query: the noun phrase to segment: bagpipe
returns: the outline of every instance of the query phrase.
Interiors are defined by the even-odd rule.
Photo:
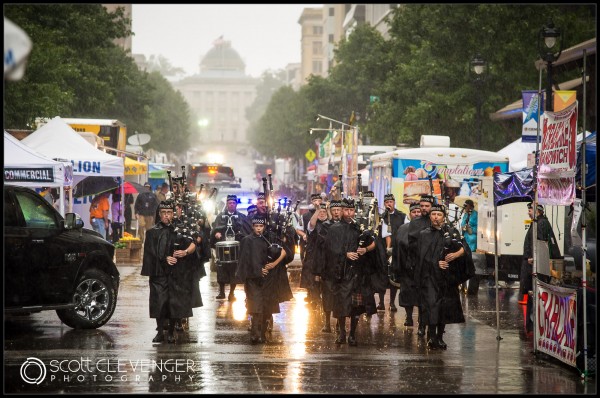
[[[450,222],[448,215],[449,206],[446,206],[444,221],[441,227],[441,230],[443,234],[444,244],[440,258],[440,260],[444,260],[447,254],[457,251],[464,247],[462,241],[462,237],[459,231],[455,226],[458,214],[455,214],[455,218],[454,222]],[[446,205],[449,201],[445,194],[445,185],[441,179],[439,182],[443,198],[442,205]],[[431,176],[430,178],[430,183],[432,188]],[[454,210],[458,212],[458,209]]]
[[[277,213],[275,210],[275,203],[272,180],[272,174],[268,173],[268,179],[263,177],[263,187],[265,194],[265,198],[267,205],[267,209],[265,230],[262,236],[269,245],[267,252],[268,260],[273,261],[280,257],[283,248],[282,244],[285,242],[285,231],[287,224],[284,217],[281,217],[281,204],[278,200],[277,204],[278,208]],[[269,185],[269,189],[267,189],[267,182]]]
[[[166,195],[167,200],[173,201],[175,205],[175,212],[173,222],[177,236],[177,241],[181,245],[187,239],[191,239],[195,240],[199,235],[202,227],[199,222],[200,219],[207,221],[206,215],[202,207],[202,203],[199,199],[205,184],[201,184],[197,195],[188,189],[185,171],[185,166],[182,166],[182,172],[181,176],[173,177],[170,170],[167,170],[169,185],[169,191]],[[214,189],[210,196],[217,195]]]

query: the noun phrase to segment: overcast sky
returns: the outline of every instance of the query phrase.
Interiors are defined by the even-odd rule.
[[[232,47],[239,53],[246,65],[246,74],[256,77],[260,76],[264,70],[284,68],[288,63],[301,62],[301,27],[298,21],[305,7],[320,8],[322,4],[173,4],[166,5],[132,4],[132,29],[134,33],[132,40],[132,54],[161,55],[167,58],[174,67],[181,67],[189,74],[199,73],[199,61],[212,47],[214,41],[222,35],[224,40],[231,42]]]

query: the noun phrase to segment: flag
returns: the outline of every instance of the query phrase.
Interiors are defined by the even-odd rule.
[[[554,112],[557,112],[563,110],[575,102],[577,92],[573,90],[572,91],[562,90],[558,90],[560,91],[555,91],[554,96]]]

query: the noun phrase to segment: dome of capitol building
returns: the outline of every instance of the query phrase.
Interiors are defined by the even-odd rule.
[[[213,71],[230,71],[245,72],[245,64],[238,52],[231,47],[231,42],[223,40],[221,37],[213,42],[213,46],[200,61],[200,73],[212,70]]]

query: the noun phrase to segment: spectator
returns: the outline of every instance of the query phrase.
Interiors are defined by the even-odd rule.
[[[112,242],[114,243],[118,241],[122,237],[123,233],[123,225],[124,217],[121,205],[121,194],[113,194],[112,197],[113,201],[111,209],[112,220],[111,224],[112,236]]]
[[[138,228],[137,235],[143,244],[145,239],[146,231],[152,228],[156,224],[155,219],[159,202],[158,201],[155,194],[152,191],[151,185],[149,183],[145,183],[146,192],[139,193],[134,205],[135,214],[138,221]]]
[[[107,232],[109,224],[109,220],[108,215],[110,208],[109,202],[107,197],[107,193],[102,193],[95,196],[92,201],[90,207],[90,223],[95,231],[99,233],[105,240],[107,237]]]
[[[131,194],[125,194],[124,205],[124,213],[125,227],[125,231],[131,234],[132,232],[131,228],[132,214],[132,209],[131,207],[134,203],[133,195]]]

